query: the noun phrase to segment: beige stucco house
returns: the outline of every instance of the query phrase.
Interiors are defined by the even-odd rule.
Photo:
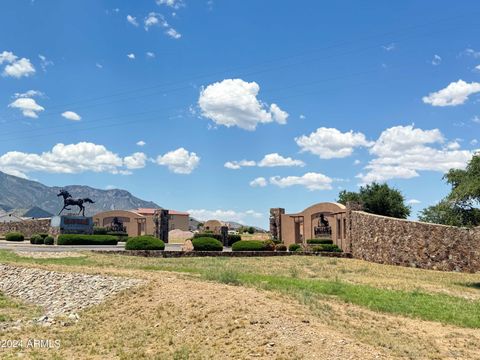
[[[149,235],[153,235],[155,230],[155,226],[153,218],[156,209],[146,208],[138,208],[140,209],[128,210],[115,210],[98,213],[93,216],[94,225],[101,227],[108,227],[112,222],[115,217],[123,224],[129,236]],[[169,210],[169,230],[179,229],[184,231],[188,231],[189,223],[189,213],[173,210]]]

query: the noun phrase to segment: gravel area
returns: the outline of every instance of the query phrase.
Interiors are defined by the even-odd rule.
[[[45,310],[44,320],[51,319],[61,315],[77,317],[77,312],[88,307],[99,304],[107,299],[123,290],[142,284],[143,280],[129,278],[71,273],[64,273],[31,268],[0,264],[0,289],[4,294],[41,307]]]

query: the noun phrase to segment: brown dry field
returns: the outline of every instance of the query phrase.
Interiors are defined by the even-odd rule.
[[[117,275],[147,279],[147,285],[127,291],[100,305],[82,312],[79,323],[68,322],[50,327],[30,326],[18,331],[0,332],[0,339],[58,339],[62,342],[59,349],[26,350],[0,349],[1,359],[279,359],[480,359],[480,330],[460,327],[376,312],[329,298],[303,298],[248,287],[227,285],[203,280],[198,275],[166,271],[149,270],[148,267],[162,261],[169,263],[179,260],[188,263],[188,259],[149,259],[87,254],[100,263],[101,267],[54,264],[23,264],[51,270]],[[329,278],[340,277],[342,281],[398,289],[422,289],[434,293],[446,293],[467,298],[479,299],[480,290],[458,285],[466,281],[480,282],[480,274],[445,273],[373,264],[355,260],[295,257],[241,259],[235,266],[249,267],[252,272],[290,274],[300,278]],[[203,264],[210,259],[193,259],[193,264]],[[145,270],[131,269],[140,263]]]

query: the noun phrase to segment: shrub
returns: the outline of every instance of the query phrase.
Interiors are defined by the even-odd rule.
[[[318,244],[333,244],[333,240],[329,239],[308,239],[307,242],[307,244],[315,245]]]
[[[18,232],[10,232],[5,235],[5,239],[8,241],[12,241],[19,242],[24,241],[24,235]]]
[[[43,244],[44,242],[44,238],[39,234],[35,234],[30,237],[30,243],[33,244]]]
[[[267,240],[263,242],[265,243],[264,244],[265,250],[270,251],[274,251],[275,249],[275,243],[271,240]]]
[[[107,235],[113,236],[117,237],[118,241],[122,241],[123,242],[128,240],[128,234],[124,232],[107,232],[106,236]]]
[[[263,251],[267,250],[267,248],[264,241],[256,240],[243,240],[237,242],[233,244],[232,249],[234,251]]]
[[[125,248],[127,250],[165,250],[165,243],[161,240],[152,236],[139,236],[137,237],[129,238],[126,243]]]
[[[288,248],[290,252],[297,251],[297,250],[302,248],[301,247],[299,244],[290,244]]]
[[[195,238],[191,241],[195,251],[222,251],[223,249],[223,244],[218,240],[212,237],[197,237],[199,238]]]
[[[58,236],[57,245],[117,245],[118,241],[117,237],[108,235],[95,235],[73,234],[62,234]]]
[[[277,244],[275,248],[276,251],[286,251],[287,249],[287,247],[283,244]]]
[[[312,251],[317,252],[342,252],[342,251],[337,245],[333,244],[322,244],[320,245],[314,246],[312,249]]]
[[[45,245],[53,245],[54,243],[54,238],[52,236],[48,236],[43,239]]]
[[[50,235],[47,233],[39,233],[38,235],[43,239],[44,239],[48,236]]]
[[[94,227],[93,232],[94,235],[107,235],[108,229],[104,227]]]
[[[213,238],[221,242],[222,242],[222,236],[219,234],[207,233],[209,232],[206,232],[202,233],[198,233],[194,234],[194,239],[197,238],[202,238],[206,237]],[[229,234],[228,236],[227,234],[227,246],[231,246],[236,242],[241,241],[241,237],[242,236],[238,235]]]

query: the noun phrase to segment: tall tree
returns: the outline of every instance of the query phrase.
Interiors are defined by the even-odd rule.
[[[407,218],[410,214],[410,208],[407,204],[406,206],[404,197],[400,191],[394,188],[389,187],[386,183],[381,184],[375,183],[360,187],[359,192],[353,192],[341,191],[339,194],[338,202],[344,204],[351,201],[356,202],[360,202],[363,206],[364,211],[375,214],[399,218]]]
[[[426,222],[446,225],[471,227],[480,225],[480,210],[472,207],[462,207],[450,201],[444,199],[437,204],[426,208],[421,211],[419,215],[419,220]]]

